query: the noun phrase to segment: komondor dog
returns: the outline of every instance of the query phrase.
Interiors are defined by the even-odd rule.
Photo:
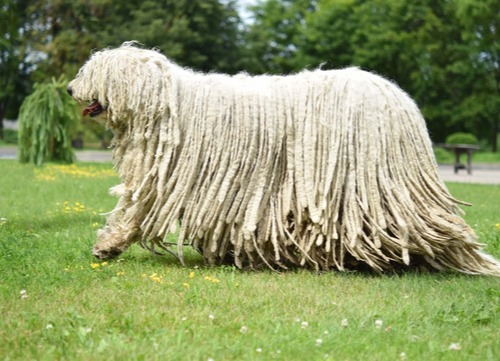
[[[306,266],[322,270],[352,268],[364,264],[378,272],[403,265],[423,264],[439,270],[452,269],[467,273],[500,275],[500,263],[481,252],[473,231],[458,215],[460,202],[452,197],[439,176],[425,122],[415,103],[396,85],[376,75],[357,69],[303,71],[291,76],[202,74],[178,66],[157,51],[139,49],[131,42],[118,48],[94,53],[67,88],[75,100],[91,104],[82,112],[105,123],[114,133],[113,158],[122,183],[110,190],[120,198],[93,248],[93,255],[101,259],[116,257],[136,241],[153,252],[164,250],[170,252],[169,233],[178,233],[176,255],[183,263],[183,246],[188,244],[201,252],[207,264],[212,266],[231,255],[237,266],[282,268]]]

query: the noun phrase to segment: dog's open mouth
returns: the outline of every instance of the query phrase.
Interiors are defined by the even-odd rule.
[[[82,115],[85,116],[89,113],[91,117],[94,117],[100,114],[105,110],[107,110],[97,101],[96,100],[93,104],[87,107],[83,110]]]

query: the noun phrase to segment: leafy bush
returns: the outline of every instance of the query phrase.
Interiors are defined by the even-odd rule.
[[[4,142],[7,143],[13,144],[17,144],[18,140],[18,131],[13,129],[5,129],[3,130],[4,136]]]
[[[454,161],[454,155],[449,151],[442,148],[440,148],[436,147],[435,149],[434,147],[434,154],[437,162],[440,163],[453,163]]]
[[[446,139],[446,143],[449,144],[468,144],[477,145],[478,141],[476,137],[472,134],[470,133],[459,132],[449,135]]]

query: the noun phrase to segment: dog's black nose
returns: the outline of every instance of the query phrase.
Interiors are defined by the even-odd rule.
[[[73,92],[72,88],[70,86],[69,88],[68,86],[67,91],[70,96],[72,96]]]

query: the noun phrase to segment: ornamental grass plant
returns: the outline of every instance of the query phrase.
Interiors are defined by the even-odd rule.
[[[57,80],[53,77],[51,82],[46,84],[36,83],[32,94],[25,99],[20,109],[19,118],[19,132],[18,157],[21,162],[40,165],[47,161],[60,161],[71,164],[74,160],[74,154],[71,144],[71,133],[75,129],[80,118],[75,104],[66,91],[67,82],[66,77],[62,76]]]

